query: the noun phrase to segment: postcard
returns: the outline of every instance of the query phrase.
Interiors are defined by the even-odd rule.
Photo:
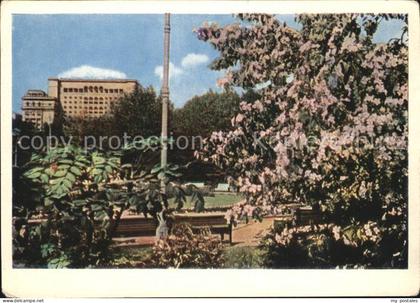
[[[419,4],[413,1],[80,1],[8,1],[1,4],[1,185],[2,291],[13,297],[256,297],[311,296],[414,296],[420,288],[419,226],[420,213],[419,102]]]

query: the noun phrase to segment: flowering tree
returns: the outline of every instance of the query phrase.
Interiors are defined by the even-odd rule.
[[[407,218],[408,64],[408,52],[405,26],[401,38],[384,43],[373,43],[373,37],[380,22],[385,19],[398,18],[407,23],[406,15],[364,15],[348,14],[320,15],[298,15],[295,20],[302,26],[298,31],[280,22],[275,16],[251,14],[238,16],[241,22],[221,27],[215,24],[205,24],[196,31],[198,38],[208,42],[221,54],[212,64],[213,69],[226,71],[225,77],[218,82],[226,86],[260,89],[261,98],[252,102],[241,102],[239,113],[232,119],[233,131],[213,133],[198,157],[216,164],[229,173],[231,185],[236,186],[247,199],[228,214],[236,218],[245,212],[254,216],[264,211],[282,209],[284,204],[296,202],[319,207],[331,224],[316,231],[327,233],[335,241],[342,241],[344,245],[363,248],[363,257],[353,262],[375,266],[367,256],[376,258],[382,266],[404,266],[406,260],[407,234]],[[292,239],[299,229],[291,230],[286,229],[272,238],[276,246],[288,245],[284,238]],[[364,247],[366,243],[374,244],[378,251]]]

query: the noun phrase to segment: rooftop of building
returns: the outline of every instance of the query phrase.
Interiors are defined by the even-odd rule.
[[[138,83],[138,81],[134,79],[96,79],[76,78],[63,78],[53,77],[49,77],[48,80],[56,80],[68,82],[91,82],[89,83],[95,82],[100,83],[98,82],[107,83],[122,83],[133,82]]]
[[[55,99],[52,97],[48,96],[48,95],[45,91],[37,89],[28,89],[26,93],[22,98],[23,99],[35,99],[33,98],[40,99]]]
[[[27,89],[26,95],[40,95],[45,96],[48,94],[45,91],[37,89],[29,89],[28,91]]]

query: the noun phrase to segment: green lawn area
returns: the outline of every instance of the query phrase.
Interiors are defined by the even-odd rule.
[[[216,193],[214,197],[205,196],[205,208],[210,208],[221,207],[230,206],[240,201],[243,198],[239,195],[231,194],[224,194]],[[184,208],[192,208],[193,206],[190,197],[187,197],[187,201],[184,206]],[[169,200],[170,206],[175,206],[173,197]]]

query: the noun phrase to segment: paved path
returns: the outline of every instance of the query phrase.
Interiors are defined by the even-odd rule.
[[[261,222],[257,222],[251,221],[247,224],[240,224],[233,229],[233,234],[232,241],[234,245],[243,246],[256,246],[259,244],[260,240],[269,230],[273,223],[273,218],[264,218]]]

